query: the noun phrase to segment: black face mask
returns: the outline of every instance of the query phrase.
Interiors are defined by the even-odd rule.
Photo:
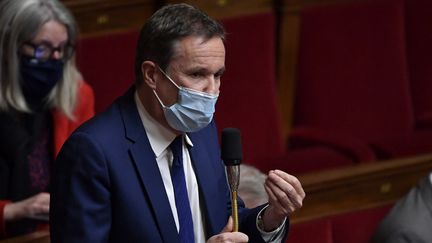
[[[34,58],[22,56],[20,60],[21,84],[22,90],[25,97],[27,101],[31,107],[35,105],[37,106],[41,105],[46,97],[52,89],[63,76],[63,72],[64,62],[60,60],[50,59],[44,62],[37,61]]]

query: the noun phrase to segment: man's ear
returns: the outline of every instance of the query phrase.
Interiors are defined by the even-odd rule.
[[[152,89],[154,90],[156,89],[156,85],[155,76],[157,72],[156,71],[157,68],[155,63],[151,61],[144,61],[141,66],[141,70],[142,74],[143,82]]]

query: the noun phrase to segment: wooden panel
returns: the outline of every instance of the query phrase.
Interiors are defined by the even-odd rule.
[[[194,0],[168,0],[167,3],[187,3],[197,7],[206,13],[213,18],[219,19],[223,18],[232,17],[251,14],[268,11],[271,11],[273,7],[273,0],[210,0],[206,1]]]
[[[280,29],[278,34],[279,38],[277,70],[278,103],[282,121],[282,127],[283,137],[287,139],[292,123],[292,119],[295,89],[296,72],[299,41],[298,38],[299,34],[300,18],[297,9],[293,8],[283,12],[281,18]]]
[[[140,29],[145,22],[151,15],[154,11],[156,7],[156,1],[152,0],[63,0],[64,4],[71,10],[75,17],[80,29],[80,33],[85,36],[102,34],[108,32],[115,32],[136,29]]]
[[[188,0],[184,1],[176,0],[170,0],[166,1],[160,0],[63,0],[62,2],[71,10],[75,17],[80,28],[80,32],[84,35],[96,35],[111,32],[125,31],[140,28],[156,9],[165,3],[177,3],[184,2],[196,6],[204,11],[212,17],[218,19],[257,13],[267,11],[271,11],[273,7],[273,0],[215,0],[210,1]]]
[[[302,209],[293,215],[293,222],[299,222],[341,213],[393,203],[407,193],[410,188],[417,184],[420,179],[432,171],[432,154],[397,160],[379,162],[371,164],[364,164],[347,168],[324,171],[316,173],[299,176],[306,193],[306,197]]]
[[[49,243],[50,241],[49,231],[40,231],[40,232],[36,232],[29,234],[21,236],[11,238],[3,240],[0,240],[0,243]]]
[[[376,0],[282,0],[282,2],[283,8],[288,9],[298,9],[306,7],[323,5],[340,4],[350,3],[357,2],[364,2],[368,1],[372,2]]]

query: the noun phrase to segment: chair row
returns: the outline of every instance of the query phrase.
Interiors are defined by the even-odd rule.
[[[405,1],[401,0],[355,1],[351,3],[305,8],[301,13],[296,86],[294,104],[293,124],[289,139],[291,148],[321,146],[333,147],[344,153],[349,153],[356,162],[364,162],[415,155],[432,152],[432,134],[430,118],[432,107],[428,99],[432,89],[430,69],[430,62],[426,60],[427,50],[432,50],[429,43],[431,34],[427,23],[432,20],[430,1],[416,0]]]
[[[281,129],[279,109],[288,100],[281,96],[277,97],[274,84],[282,81],[283,77],[274,78],[275,50],[283,50],[274,48],[283,29],[275,29],[280,25],[272,12],[223,21],[228,31],[232,30],[234,38],[227,42],[227,74],[224,79],[217,117],[218,124],[223,127],[233,125],[241,128],[244,133],[246,161],[265,171],[278,167],[295,174],[361,163],[418,155],[432,152],[432,129],[430,120],[432,111],[428,98],[432,88],[427,71],[431,69],[425,55],[421,50],[430,48],[428,44],[429,32],[427,24],[432,16],[430,2],[422,0],[381,0],[373,1],[365,0],[315,6],[305,6],[299,10],[298,45],[296,51],[292,51],[296,56],[295,72],[296,76],[295,83],[291,85],[294,96],[292,103],[293,111],[290,132],[286,141]],[[279,69],[294,69],[278,65]]]

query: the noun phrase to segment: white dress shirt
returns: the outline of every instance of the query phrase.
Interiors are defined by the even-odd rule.
[[[158,122],[146,111],[139,98],[137,92],[135,92],[135,102],[152,149],[155,154],[158,167],[160,171],[171,209],[178,232],[179,230],[179,225],[174,192],[172,183],[170,170],[173,159],[173,155],[171,151],[168,147],[177,135],[163,126]],[[185,139],[183,143],[183,164],[189,200],[191,209],[201,209],[199,210],[191,210],[194,229],[195,243],[202,243],[206,241],[206,233],[204,227],[204,221],[200,204],[198,185],[189,152],[185,144],[192,147],[193,145],[191,141],[185,133]],[[276,243],[282,241],[283,233],[285,229],[285,221],[279,228],[272,232],[265,232],[260,229],[261,234],[266,242]]]

